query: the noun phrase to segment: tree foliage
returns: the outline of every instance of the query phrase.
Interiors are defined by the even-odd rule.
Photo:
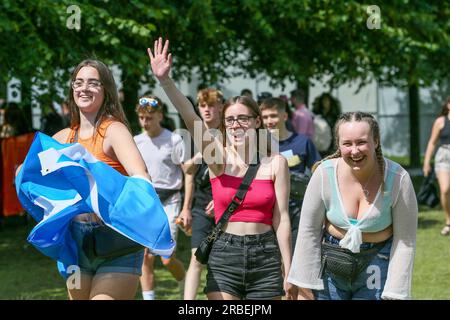
[[[445,1],[410,1],[406,0],[378,1],[381,17],[381,29],[368,29],[367,24],[370,15],[367,11],[368,4],[361,1],[303,0],[161,0],[102,1],[42,0],[37,1],[15,0],[3,0],[0,6],[0,76],[4,82],[14,75],[27,84],[49,82],[67,87],[68,74],[75,65],[87,57],[96,57],[110,64],[118,64],[126,75],[125,81],[153,81],[148,72],[148,61],[146,50],[159,35],[170,38],[174,58],[174,78],[189,77],[195,68],[206,83],[220,81],[238,72],[252,76],[265,72],[278,84],[287,79],[305,83],[314,78],[329,76],[330,86],[336,86],[349,80],[360,79],[367,81],[375,79],[383,83],[398,85],[407,83],[428,84],[447,75],[450,56],[450,14],[449,3]],[[79,31],[67,27],[67,20],[72,14],[66,10],[73,4],[81,9],[81,27]]]

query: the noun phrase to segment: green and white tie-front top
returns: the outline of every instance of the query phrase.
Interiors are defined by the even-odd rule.
[[[313,174],[307,188],[302,208],[298,234],[288,281],[300,287],[319,290],[323,289],[323,281],[319,277],[321,262],[321,243],[322,229],[326,218],[331,224],[348,231],[340,242],[340,246],[359,253],[359,248],[362,241],[362,232],[378,232],[393,224],[393,241],[387,278],[382,296],[382,298],[401,299],[410,299],[412,272],[414,259],[418,211],[417,202],[413,186],[408,173],[398,164],[385,158],[384,188],[379,190],[373,203],[359,220],[351,219],[345,211],[337,182],[336,173],[338,159],[330,159],[322,163]]]

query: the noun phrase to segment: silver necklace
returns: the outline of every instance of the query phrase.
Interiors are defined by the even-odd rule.
[[[364,185],[361,185],[362,189],[366,199],[368,199],[370,192],[367,187],[367,186],[371,180],[374,175],[374,174],[376,170],[373,170],[372,173]]]

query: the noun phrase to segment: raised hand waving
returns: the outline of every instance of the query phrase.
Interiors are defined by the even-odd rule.
[[[168,55],[169,44],[169,40],[166,40],[163,47],[163,41],[161,37],[154,42],[154,49],[153,54],[150,48],[148,48],[148,54],[150,59],[151,67],[153,73],[158,80],[161,81],[168,77],[172,64],[172,55],[169,53]]]

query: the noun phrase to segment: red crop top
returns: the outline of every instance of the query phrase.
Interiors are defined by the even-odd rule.
[[[274,184],[272,180],[260,180],[254,179],[250,186],[243,202],[236,210],[228,221],[235,222],[248,222],[263,223],[268,225],[272,225],[273,211],[276,199],[275,195]],[[215,219],[216,225],[221,217],[242,183],[243,177],[237,177],[224,174],[211,179],[212,192],[214,204]]]

